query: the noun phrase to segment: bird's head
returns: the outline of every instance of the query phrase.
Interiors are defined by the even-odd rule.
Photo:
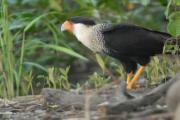
[[[86,17],[82,17],[78,16],[79,17],[71,17],[71,18],[66,20],[62,25],[61,27],[61,31],[67,31],[71,32],[76,36],[77,40],[78,40],[86,46],[89,47],[91,46],[91,40],[93,36],[92,35],[93,27],[95,24],[96,23],[92,20]]]
[[[92,26],[96,25],[95,24],[95,22],[89,18],[85,17],[77,16],[76,17],[72,17],[66,20],[61,26],[61,31],[66,31],[66,30],[75,34],[78,32],[79,33],[80,31],[82,35],[83,33],[81,32],[83,32]]]

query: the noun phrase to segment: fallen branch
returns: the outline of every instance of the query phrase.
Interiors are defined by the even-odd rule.
[[[85,99],[86,95],[84,94],[78,94],[80,93],[66,91],[59,89],[44,88],[41,93],[41,94],[44,98],[44,104],[47,105],[59,105],[59,106],[64,108],[65,107],[71,107],[71,106],[78,109],[84,109],[85,105]],[[102,97],[97,96],[93,96],[92,100],[91,98],[90,109],[96,109],[96,106],[101,103],[106,101],[107,100]]]
[[[90,104],[88,105],[88,109],[95,110],[93,109],[98,109],[98,110],[102,116],[116,115],[121,113],[124,112],[130,112],[139,110],[140,111],[143,107],[154,104],[155,102],[165,95],[170,86],[179,79],[180,75],[180,73],[178,73],[175,77],[169,80],[164,84],[160,85],[152,90],[153,91],[149,92],[142,96],[138,97],[134,94],[129,94],[129,91],[126,91],[125,86],[122,81],[121,84],[120,89],[113,89],[112,93],[117,93],[106,97],[100,94],[103,91],[107,91],[107,87],[108,89],[110,85],[112,88],[112,84],[102,88],[99,89],[101,90],[93,91],[95,92],[89,94],[90,96],[88,100],[88,102],[87,103],[85,98],[89,95],[85,92],[87,94],[81,94],[76,92],[53,89],[47,88],[43,89],[41,94],[44,98],[45,105],[46,104],[54,104],[58,105],[62,108],[72,106],[79,109],[84,109],[86,104]],[[101,103],[107,103],[105,104],[98,105]],[[152,111],[148,112],[151,113]]]
[[[137,110],[142,107],[145,106],[151,105],[161,98],[163,95],[164,97],[169,87],[175,82],[180,79],[180,73],[177,73],[175,77],[171,79],[167,82],[165,84],[159,85],[156,89],[155,87],[152,91],[145,95],[141,97],[136,98],[128,100],[127,101],[118,103],[114,105],[115,104],[110,103],[102,105],[101,104],[98,108],[98,112],[99,110],[102,114],[102,116],[104,116],[108,114],[118,114],[124,112],[124,111],[129,112]]]
[[[119,87],[117,88],[112,89],[113,84],[110,84],[106,85],[98,90],[91,92],[92,93],[84,92],[83,94],[77,93],[79,92],[66,91],[59,89],[44,88],[41,93],[44,99],[44,103],[45,105],[49,105],[53,104],[58,105],[62,107],[66,107],[73,106],[74,108],[83,109],[84,109],[85,105],[88,104],[89,104],[91,110],[96,110],[98,105],[101,103],[108,101],[112,101],[115,102],[119,101],[123,102],[127,100],[128,99],[132,99],[133,97],[132,95],[128,94],[126,90],[125,91],[126,85],[125,81],[122,81]],[[112,94],[107,94],[107,93],[103,95],[102,94],[101,92],[106,91],[108,90],[106,89],[110,89],[109,92],[110,90]],[[86,97],[88,97],[88,103],[86,98]]]

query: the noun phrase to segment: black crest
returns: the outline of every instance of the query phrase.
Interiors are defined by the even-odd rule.
[[[82,23],[86,25],[95,25],[95,24],[94,20],[91,19],[86,17],[76,16],[77,17],[72,17],[69,19],[68,20],[72,21],[74,23]]]

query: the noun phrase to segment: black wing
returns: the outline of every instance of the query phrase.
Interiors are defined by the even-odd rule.
[[[152,56],[155,54],[157,54],[162,53],[164,42],[165,42],[167,38],[171,37],[172,36],[166,33],[155,31],[150,30],[139,26],[126,24],[120,24],[108,28],[102,31],[103,35],[104,35],[104,39],[106,47],[111,51],[111,54],[115,54],[127,56]]]

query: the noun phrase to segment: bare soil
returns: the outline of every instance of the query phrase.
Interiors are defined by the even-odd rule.
[[[138,108],[137,110],[134,110],[130,112],[124,112],[120,114],[112,115],[108,115],[104,116],[99,112],[95,106],[91,108],[92,107],[87,108],[87,104],[91,105],[87,100],[83,101],[81,105],[73,105],[70,101],[69,105],[64,101],[60,101],[64,103],[59,103],[55,100],[56,104],[47,102],[47,100],[45,97],[45,93],[41,94],[43,95],[37,95],[25,96],[17,97],[11,100],[0,100],[0,119],[3,120],[62,120],[84,120],[88,119],[95,120],[105,120],[103,119],[110,120],[129,120],[127,119],[136,120],[171,120],[172,118],[172,113],[167,112],[167,107],[165,103],[165,98],[163,97],[153,104],[148,106]],[[127,100],[122,96],[118,96],[117,87],[113,86],[115,87],[110,88],[107,90],[101,91],[99,94],[98,92],[99,98],[97,97],[94,99],[104,98],[99,101],[101,102],[110,101],[111,103],[115,103],[119,100],[121,99]],[[150,89],[152,88],[141,88],[129,91],[130,94],[137,97],[147,93],[152,90]],[[94,90],[88,90],[89,94],[93,93],[98,91]],[[73,93],[74,95],[74,91],[69,91],[68,90],[67,95]],[[78,95],[80,95],[84,96],[85,92]],[[95,104],[95,105],[100,103],[98,102],[93,104]],[[54,96],[51,97],[54,99]]]
[[[68,91],[59,89],[44,88],[40,95],[33,95],[17,97],[9,100],[0,99],[0,120],[179,120],[180,102],[180,96],[178,92],[180,88],[180,71],[175,77],[171,78],[165,83],[160,84],[156,86],[137,88],[138,89],[128,90],[126,88],[126,83],[121,81],[121,83],[119,84],[114,83],[106,85],[101,88],[97,89],[92,89],[72,90]],[[169,108],[173,108],[174,112],[170,112]],[[170,96],[166,98],[166,94]],[[174,119],[174,113],[176,114]],[[167,104],[169,105],[167,108]]]

